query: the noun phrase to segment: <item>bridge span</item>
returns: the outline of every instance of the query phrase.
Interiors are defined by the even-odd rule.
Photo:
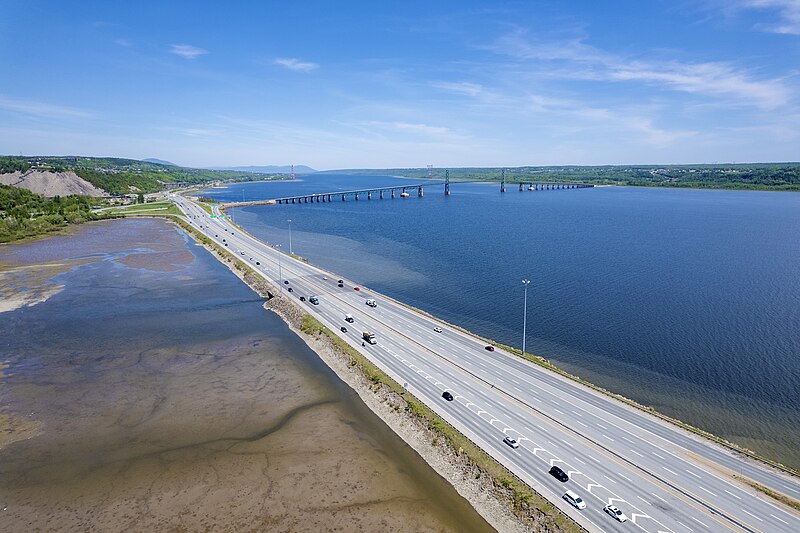
[[[426,187],[444,184],[444,195],[450,195],[450,183],[449,178],[442,182],[430,181],[415,184],[368,188],[355,190],[306,194],[272,199],[226,203],[220,206],[221,209],[262,205],[287,204],[325,203],[337,201],[345,201],[349,198],[356,201],[364,197],[368,200],[372,200],[375,195],[380,199],[388,197],[392,199],[399,197],[404,198],[413,195],[422,198]],[[526,181],[518,181],[519,191],[530,191],[587,188],[593,188],[594,184]],[[504,179],[500,184],[500,192],[506,192],[506,183]]]

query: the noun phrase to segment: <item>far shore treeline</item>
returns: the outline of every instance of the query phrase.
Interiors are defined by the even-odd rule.
[[[588,183],[599,185],[754,190],[800,191],[800,163],[786,163],[663,165],[611,166],[530,166],[505,168],[505,178],[508,183],[530,182],[563,183]],[[501,181],[503,167],[491,168],[449,168],[450,179],[461,181]],[[429,177],[427,168],[405,169],[355,169],[337,172],[359,175],[389,175],[421,179]],[[445,169],[432,169],[431,177],[441,179],[445,178]]]

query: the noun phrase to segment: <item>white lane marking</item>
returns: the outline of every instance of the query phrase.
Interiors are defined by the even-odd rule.
[[[567,440],[563,440],[564,444],[570,447],[574,448],[574,445],[568,441]]]
[[[611,438],[604,434],[602,434],[603,437],[611,441],[611,442],[615,442],[614,439]]]
[[[763,519],[751,513],[744,509],[741,509],[743,512],[758,520],[763,522]]]
[[[600,463],[600,461],[592,456],[588,455],[585,457],[587,457],[593,461],[597,463]]]
[[[649,502],[640,496],[637,495],[638,498],[645,503],[649,505],[651,505],[650,502]]]
[[[604,474],[603,473],[603,477],[605,477],[605,478],[613,483],[616,483],[616,481],[609,477]]]
[[[672,474],[677,476],[678,474],[675,472],[664,466],[662,466],[663,469]]]
[[[707,528],[709,528],[709,526],[697,519],[693,517],[690,517],[691,519]]]
[[[617,473],[617,475],[625,479],[630,482],[632,482],[632,480],[623,474],[621,473]]]
[[[770,514],[771,517],[787,525],[789,525],[788,522],[786,522],[780,518],[772,514]]]
[[[607,427],[603,426],[602,424],[596,423],[597,426],[604,430],[607,430]]]
[[[695,477],[699,479],[701,479],[703,478],[699,475],[695,473],[690,470],[686,470],[686,472]]]
[[[679,521],[676,520],[676,522],[690,531],[694,531],[693,529]]]
[[[632,449],[630,451],[640,457],[644,458],[644,455]]]
[[[580,463],[584,465],[586,465],[586,463],[580,459],[576,458],[573,459],[573,460]]]
[[[588,425],[584,423],[579,420],[576,420],[577,423],[587,428],[589,428],[589,426]]]
[[[574,412],[572,413],[579,417],[580,417],[584,416],[579,413],[580,412],[575,411],[571,411]]]
[[[699,488],[704,491],[710,494],[715,497],[717,497],[717,495],[702,486],[698,485],[698,489]]]
[[[664,457],[660,455],[656,452],[652,451],[654,452],[650,452],[654,455],[659,458],[663,460],[664,458]]]
[[[740,500],[742,499],[742,498],[735,494],[734,494],[727,490],[723,489],[725,492],[734,497]]]

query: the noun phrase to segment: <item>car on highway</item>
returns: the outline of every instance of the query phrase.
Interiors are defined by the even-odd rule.
[[[312,296],[308,298],[310,303],[315,305],[319,305],[319,300],[317,296]]]
[[[626,515],[614,505],[606,505],[603,509],[604,511],[620,522],[624,522],[628,520],[627,519]]]
[[[563,471],[560,467],[556,466],[552,466],[548,473],[557,479],[562,482],[568,482],[569,478],[566,472]]]
[[[243,257],[245,255],[244,251],[240,251],[240,253]]]
[[[519,447],[519,443],[516,438],[515,438],[511,436],[505,436],[503,440],[503,442],[510,446],[510,447],[515,449]]]
[[[562,497],[562,498],[576,508],[581,510],[586,508],[586,503],[574,492],[568,489]]]
[[[367,306],[374,307],[372,308],[377,307],[377,303],[375,299],[370,298],[370,299],[365,300],[365,303]]]
[[[441,333],[442,331],[442,330],[439,326],[433,328],[433,331],[437,333]]]
[[[290,286],[287,290],[289,291],[287,292],[291,292],[289,293],[293,292],[293,288],[291,287]]]
[[[301,296],[299,297],[300,301],[304,301],[302,302],[306,301],[306,300],[305,296]]]
[[[343,284],[344,283],[342,279],[341,279],[337,280],[338,285],[339,284]]]
[[[360,291],[360,287],[357,286],[355,287],[354,288],[355,291]]]
[[[442,393],[442,397],[446,400],[449,401],[453,401],[454,398],[452,393],[446,390]]]
[[[345,326],[343,326],[339,329],[344,333],[347,333],[348,330],[347,329]]]
[[[352,315],[348,313],[349,314],[345,314],[344,320],[349,323],[353,323],[354,321],[354,319]]]
[[[328,279],[327,276],[323,276],[323,280],[327,280]]]
[[[486,345],[485,348],[485,350],[490,351],[494,351],[495,349],[496,348],[492,345]]]
[[[256,265],[260,265],[260,262],[258,261],[256,261]]]
[[[340,282],[338,285],[339,288],[342,288],[343,286],[342,282],[341,284]]]
[[[284,284],[287,284],[288,286],[289,282],[288,280],[284,280]]]

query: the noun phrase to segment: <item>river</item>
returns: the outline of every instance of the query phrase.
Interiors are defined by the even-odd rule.
[[[522,347],[523,279],[530,279],[526,348],[574,374],[793,467],[800,468],[800,280],[800,193],[606,187],[570,190],[519,192],[514,184],[502,195],[497,184],[455,184],[450,198],[443,195],[441,185],[426,188],[424,198],[378,199],[314,204],[258,206],[232,210],[235,221],[263,240],[289,248],[289,225],[293,251],[312,262],[481,335],[517,347]],[[293,182],[247,183],[206,191],[225,202],[413,183],[396,177],[315,174]]]

